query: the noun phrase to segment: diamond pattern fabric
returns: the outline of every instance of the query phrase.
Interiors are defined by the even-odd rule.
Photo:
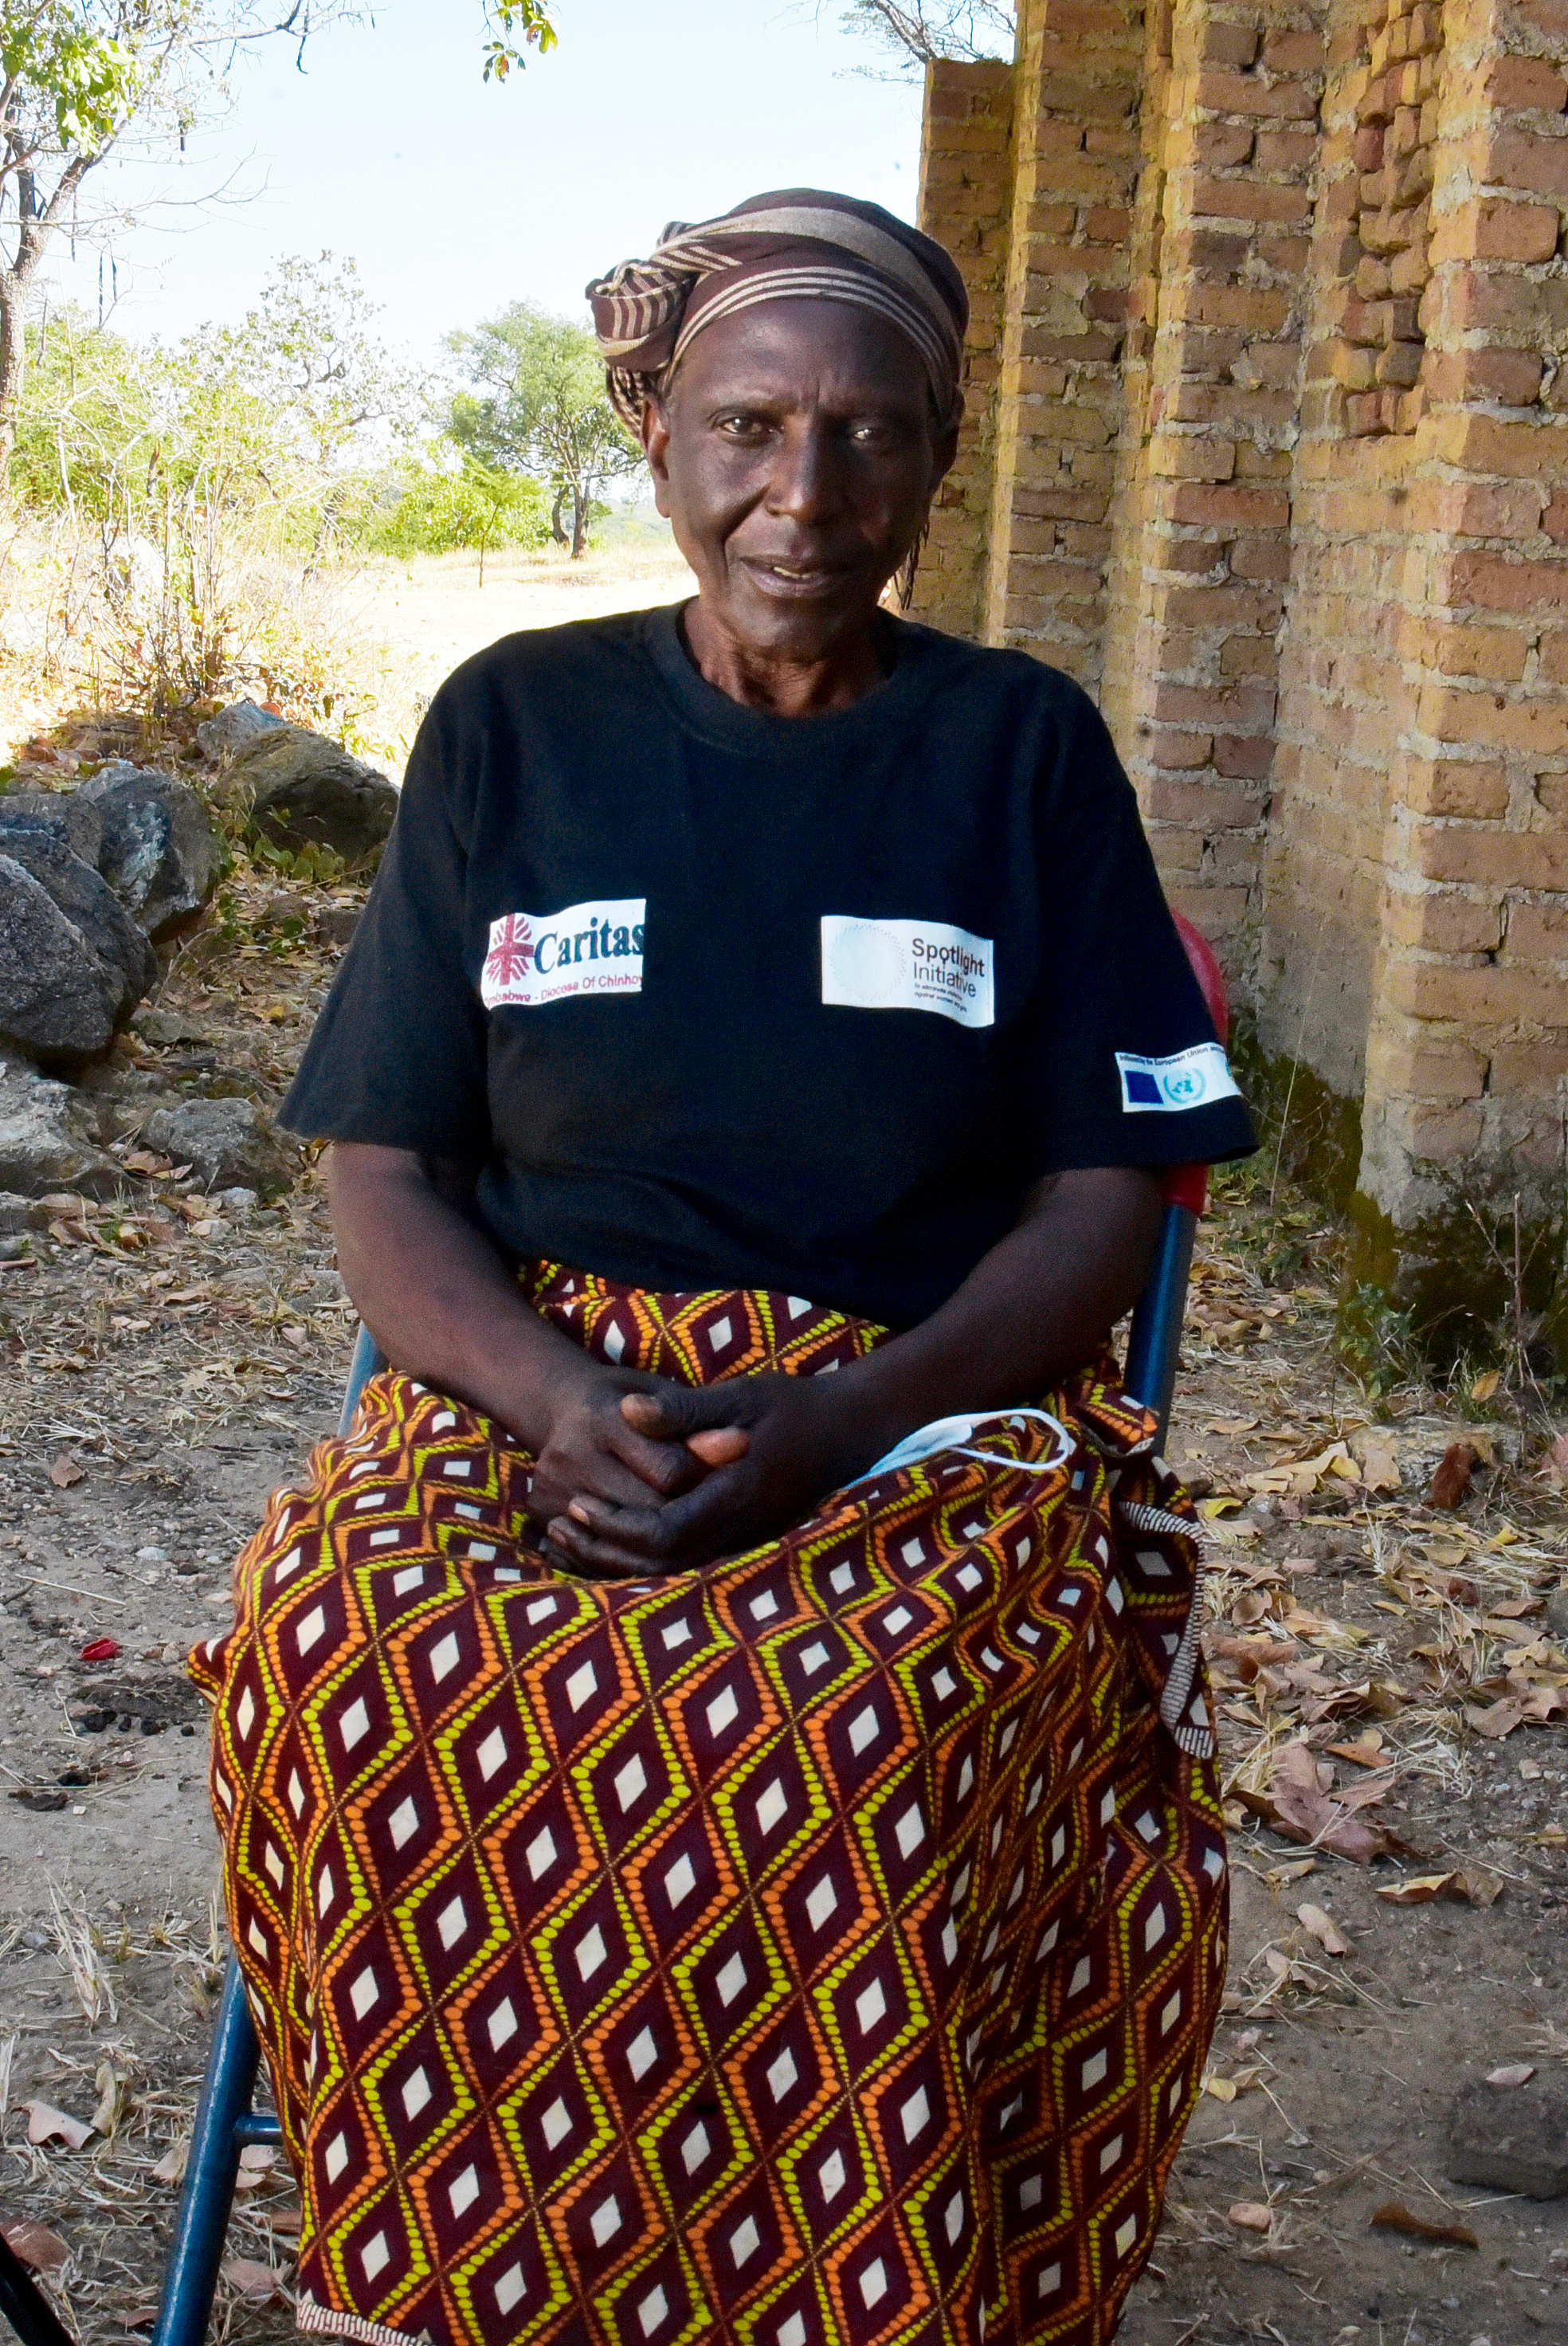
[[[998,1420],[965,1448],[845,1489],[780,1541],[698,1572],[630,1585],[565,1577],[529,1544],[529,1456],[474,1412],[393,1373],[372,1381],[349,1437],[322,1443],[239,1558],[235,1628],[191,1658],[215,1708],[210,1790],[225,1851],[229,1923],[303,2194],[299,2326],[309,2333],[440,2346],[1103,2346],[1153,2242],[1166,2175],[1195,2100],[1225,1973],[1226,1871],[1207,1700],[1195,1639],[1199,1558],[1189,1502],[1151,1453],[1151,1421],[1120,1396],[1105,1362],[1047,1400],[1074,1444],[1061,1464],[1035,1419]],[[767,1369],[816,1375],[860,1357],[881,1331],[779,1294],[651,1296],[545,1265],[525,1274],[534,1306],[595,1354],[697,1383]]]

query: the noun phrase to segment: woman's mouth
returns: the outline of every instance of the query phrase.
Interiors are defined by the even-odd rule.
[[[820,563],[766,560],[752,557],[745,566],[764,592],[782,597],[806,597],[831,593],[841,582],[844,573],[836,566]]]

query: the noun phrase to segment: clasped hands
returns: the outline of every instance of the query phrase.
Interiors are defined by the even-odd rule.
[[[878,1438],[845,1381],[769,1373],[694,1389],[641,1373],[598,1369],[558,1396],[551,1410],[548,1433],[537,1450],[530,1514],[545,1529],[546,1548],[570,1569],[597,1577],[638,1577],[689,1568],[760,1543],[809,1514],[816,1502],[879,1455]]]

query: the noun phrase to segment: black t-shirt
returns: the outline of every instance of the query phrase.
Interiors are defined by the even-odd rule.
[[[500,1247],[659,1290],[756,1284],[904,1327],[930,1314],[1009,1228],[1030,1181],[1059,1168],[1217,1161],[1256,1145],[1157,882],[1133,796],[1097,712],[1075,684],[1032,659],[888,620],[889,677],[848,709],[789,720],[735,703],[703,679],[685,651],[674,607],[511,636],[460,667],[438,692],[414,745],[394,830],[368,904],[282,1113],[305,1136],[388,1145],[478,1168],[480,1209]]]

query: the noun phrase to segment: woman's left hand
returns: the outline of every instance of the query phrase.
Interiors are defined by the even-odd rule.
[[[647,1577],[652,1573],[694,1568],[718,1556],[742,1552],[808,1516],[818,1501],[872,1462],[882,1445],[874,1432],[858,1423],[850,1389],[837,1380],[769,1374],[738,1379],[705,1388],[626,1394],[620,1404],[629,1424],[642,1435],[685,1444],[709,1470],[697,1488],[676,1498],[630,1509],[584,1495],[548,1525],[548,1542],[574,1566],[600,1576]]]

